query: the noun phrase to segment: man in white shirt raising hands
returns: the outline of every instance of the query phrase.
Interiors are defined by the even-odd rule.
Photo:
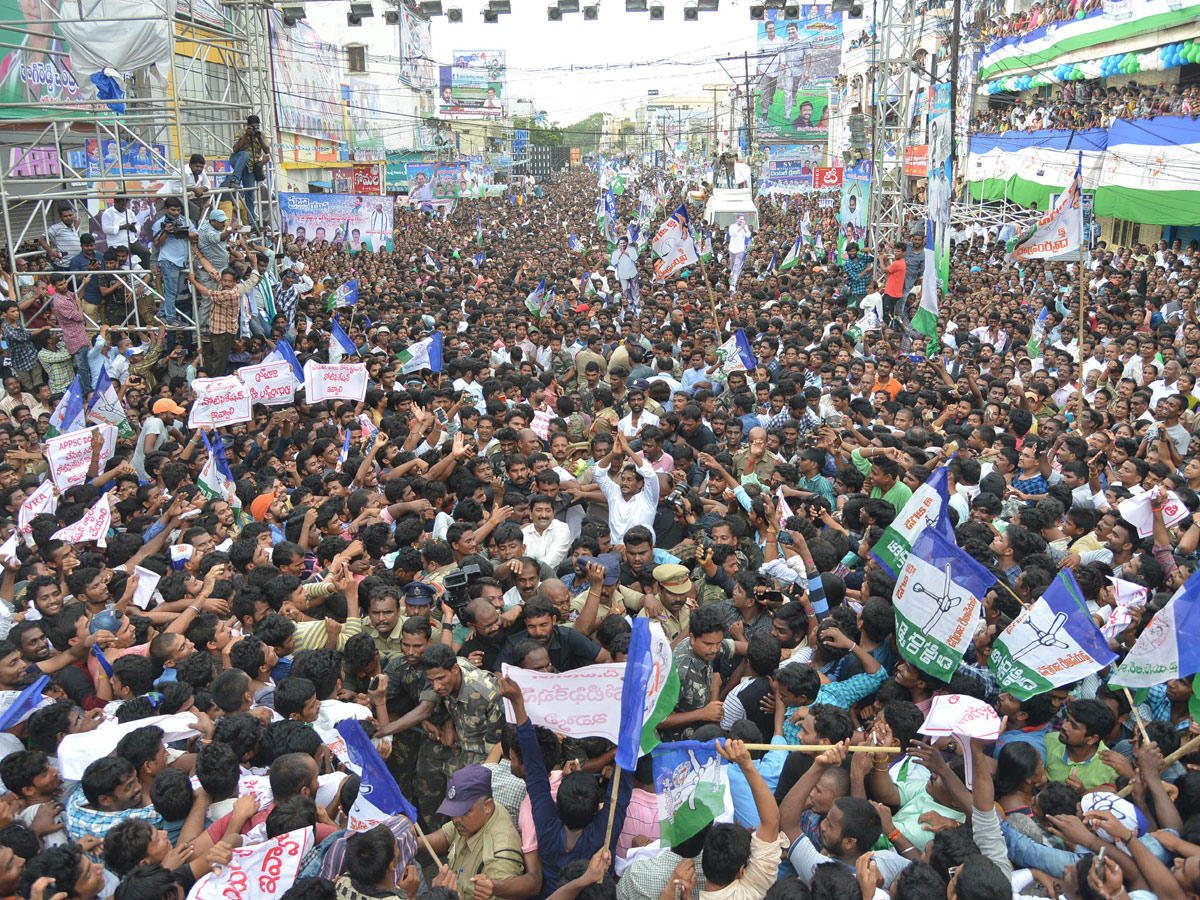
[[[614,545],[622,544],[627,531],[638,524],[644,526],[654,533],[653,524],[660,492],[658,474],[644,457],[630,448],[628,439],[619,429],[612,433],[614,441],[612,450],[595,465],[595,482],[600,488],[608,502],[611,539]],[[632,464],[621,468],[618,483],[611,480],[609,473],[613,460],[628,454]]]

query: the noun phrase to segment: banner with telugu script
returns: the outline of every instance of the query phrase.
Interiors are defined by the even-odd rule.
[[[625,671],[625,663],[592,665],[562,673],[550,673],[531,671],[506,664],[502,667],[503,674],[521,686],[526,712],[531,723],[549,728],[557,733],[576,738],[599,736],[617,744],[620,729],[622,689]],[[506,721],[515,721],[510,704],[505,700]]]

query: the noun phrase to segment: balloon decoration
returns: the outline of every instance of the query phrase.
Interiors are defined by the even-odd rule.
[[[1080,63],[1064,63],[1031,75],[1009,76],[989,82],[984,86],[987,94],[1019,91],[1071,81],[1129,75],[1139,72],[1159,72],[1192,63],[1200,62],[1200,43],[1189,40],[1182,42],[1161,46],[1143,53],[1116,54]]]

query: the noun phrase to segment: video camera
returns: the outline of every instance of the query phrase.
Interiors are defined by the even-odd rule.
[[[447,602],[458,618],[462,619],[461,610],[471,601],[467,589],[469,584],[483,576],[480,566],[476,564],[469,564],[457,568],[446,574],[443,580],[443,585]]]

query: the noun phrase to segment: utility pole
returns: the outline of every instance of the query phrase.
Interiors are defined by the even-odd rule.
[[[953,6],[950,51],[950,87],[949,108],[950,144],[948,161],[950,175],[954,172],[956,121],[956,110],[958,89],[961,30],[960,22],[961,12],[961,0],[954,0]],[[953,195],[953,184],[951,184],[951,192]]]
[[[746,112],[745,116],[747,135],[747,157],[752,156],[754,151],[753,138],[753,131],[754,111],[753,106],[754,100],[750,85],[750,79],[748,61],[748,52],[743,53],[746,102]]]

